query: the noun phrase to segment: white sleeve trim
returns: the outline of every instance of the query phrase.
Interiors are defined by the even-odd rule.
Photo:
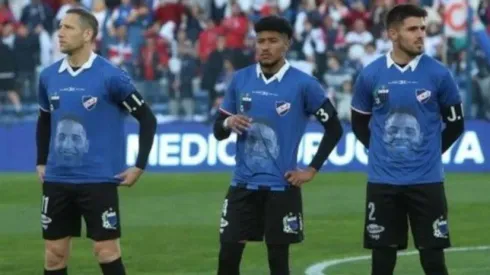
[[[229,112],[222,108],[219,108],[220,111],[230,116],[235,115],[233,113]]]
[[[39,106],[40,110],[42,110],[44,112],[48,112],[49,114],[50,110],[44,109],[40,104]]]
[[[357,109],[351,105],[351,109],[357,112],[362,114],[369,115],[372,113],[370,112],[364,111]]]

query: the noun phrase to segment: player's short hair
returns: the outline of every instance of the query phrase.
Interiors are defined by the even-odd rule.
[[[406,19],[410,17],[427,17],[428,14],[426,10],[418,6],[410,4],[401,4],[397,5],[390,10],[388,12],[385,19],[385,25],[387,29],[395,25],[401,24]]]
[[[81,23],[92,30],[93,32],[92,40],[93,40],[97,37],[99,28],[97,19],[96,18],[91,12],[83,8],[71,8],[65,13],[70,14],[75,14],[79,16],[80,18]]]
[[[278,16],[272,15],[274,16],[269,16],[263,17],[255,23],[254,29],[257,34],[264,31],[272,31],[287,35],[288,39],[292,38],[293,31],[292,27],[288,21],[284,18]]]

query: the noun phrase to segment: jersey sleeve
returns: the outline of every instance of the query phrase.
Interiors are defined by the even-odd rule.
[[[223,101],[220,107],[220,111],[228,115],[233,115],[237,113],[236,92],[236,79],[237,75],[235,74],[232,79],[225,93]]]
[[[50,112],[50,106],[48,96],[47,89],[45,81],[45,73],[41,73],[38,84],[38,103],[40,107],[40,109],[46,112]]]
[[[136,92],[136,89],[131,80],[130,76],[126,72],[122,70],[117,70],[119,71],[110,76],[108,89],[111,97],[115,102],[115,103],[119,104],[125,100],[131,93]]]
[[[446,69],[446,72],[441,80],[439,85],[438,96],[438,100],[441,107],[448,107],[454,105],[460,104],[462,102],[458,87],[450,71]]]
[[[323,105],[326,99],[325,92],[323,88],[319,82],[315,79],[310,79],[312,80],[308,81],[306,86],[303,92],[306,113],[310,115],[315,114],[319,108]]]
[[[372,93],[371,92],[372,88],[367,80],[365,75],[363,71],[362,71],[357,78],[354,85],[353,97],[352,99],[351,108],[356,111],[362,114],[371,114],[372,107],[373,103]]]

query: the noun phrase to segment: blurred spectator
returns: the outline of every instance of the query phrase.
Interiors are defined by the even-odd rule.
[[[171,116],[179,117],[180,113],[180,106],[184,111],[185,116],[183,120],[192,120],[192,116],[194,115],[194,104],[193,97],[194,93],[193,88],[193,79],[197,76],[198,68],[197,56],[194,48],[190,40],[186,36],[186,32],[182,29],[178,34],[178,57],[172,58],[171,62],[175,65],[170,68],[173,75],[171,84],[169,107]]]
[[[345,80],[342,84],[339,91],[335,93],[335,97],[336,107],[338,114],[340,120],[345,121],[350,121],[351,117],[351,112],[352,90],[352,81],[348,80]]]
[[[17,29],[14,42],[14,50],[13,50],[15,58],[16,72],[18,86],[18,90],[22,97],[30,101],[35,101],[37,97],[36,94],[37,87],[36,83],[36,69],[39,64],[40,55],[39,34],[42,30],[43,26],[39,25],[31,33],[25,25],[20,24]]]
[[[108,59],[115,65],[130,73],[130,75],[134,75],[131,67],[133,59],[133,49],[128,41],[127,32],[127,27],[124,23],[115,28],[115,39],[114,43],[109,44],[108,49]]]
[[[240,6],[235,2],[232,6],[232,13],[230,17],[223,20],[221,24],[221,32],[226,38],[226,47],[230,49],[242,49],[244,46],[244,40],[246,36],[248,29],[248,20],[244,13],[241,11]]]
[[[51,8],[40,0],[31,0],[31,2],[22,9],[22,14],[20,19],[21,23],[27,26],[30,32],[34,31],[36,29],[40,26],[50,34],[53,32],[53,24],[54,14]]]
[[[369,43],[364,46],[364,53],[360,60],[363,66],[364,67],[368,65],[375,60],[380,57],[380,53],[378,52],[374,43]]]
[[[352,77],[341,65],[337,57],[332,56],[328,58],[328,68],[327,72],[323,75],[324,81],[329,88],[329,93],[335,93],[340,91],[342,83],[346,81],[351,81]]]
[[[15,58],[12,49],[4,44],[0,42],[0,60],[3,60],[0,63],[0,100],[3,100],[3,97],[6,93],[6,97],[10,100],[18,114],[21,110],[21,103],[20,99],[18,95],[15,91]],[[0,109],[2,107],[0,103]]]
[[[374,38],[372,34],[366,29],[366,24],[364,20],[360,19],[356,19],[353,26],[353,30],[348,32],[345,38],[347,43],[351,45],[354,44],[358,44],[365,45],[372,42]]]
[[[0,24],[3,24],[7,22],[12,22],[14,21],[14,17],[11,11],[8,6],[8,1],[6,0],[0,0]]]

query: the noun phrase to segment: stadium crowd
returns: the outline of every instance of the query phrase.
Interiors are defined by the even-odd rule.
[[[406,2],[422,4],[429,13],[426,44],[426,53],[447,64],[453,71],[462,92],[463,99],[470,95],[473,103],[469,116],[488,119],[490,115],[490,67],[475,42],[473,52],[471,79],[468,78],[465,51],[467,39],[449,39],[444,36],[442,6],[435,0],[0,0],[0,113],[3,118],[10,116],[25,119],[35,116],[37,111],[36,97],[37,77],[42,69],[62,58],[57,46],[57,25],[67,10],[73,7],[84,7],[92,10],[99,22],[100,29],[94,47],[97,52],[125,70],[133,77],[135,84],[159,116],[190,120],[205,120],[213,117],[234,71],[255,62],[253,24],[260,16],[275,14],[288,18],[294,28],[294,38],[288,59],[292,65],[318,78],[337,107],[341,120],[350,120],[350,107],[353,83],[359,70],[381,55],[390,50],[391,44],[383,27],[383,18],[388,9],[396,4]],[[490,0],[483,0],[477,13],[490,33]],[[471,82],[471,95],[466,91]]]

